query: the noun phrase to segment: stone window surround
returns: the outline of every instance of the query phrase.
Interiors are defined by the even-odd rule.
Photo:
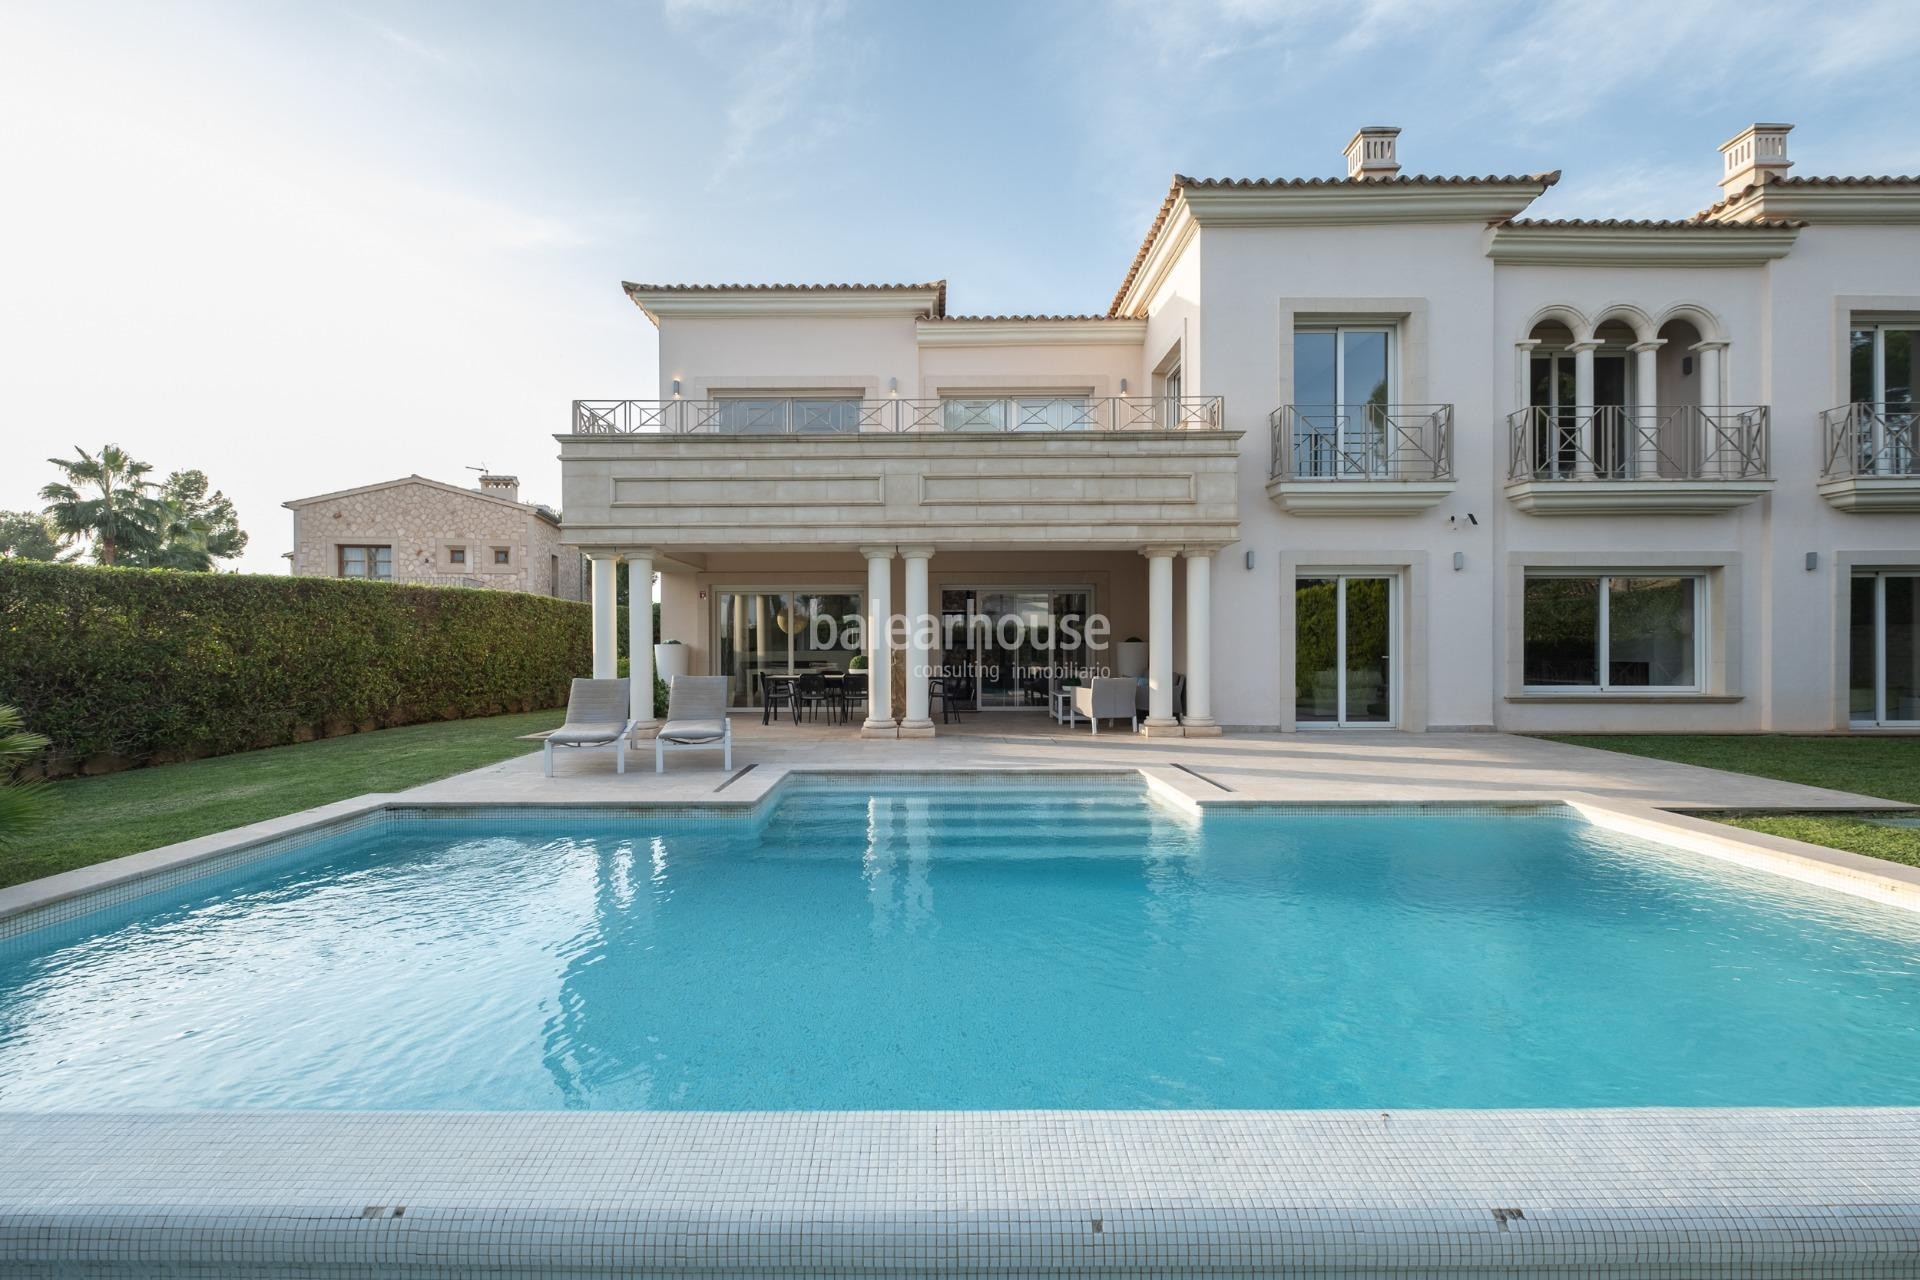
[[[485,541],[480,544],[480,553],[477,558],[478,564],[474,563],[476,557],[469,555],[469,569],[484,573],[501,574],[515,574],[521,569],[520,558],[513,544],[501,544],[490,541]],[[505,564],[495,562],[495,552],[502,549],[508,551],[508,560]]]
[[[1394,329],[1393,367],[1397,383],[1397,404],[1429,404],[1427,356],[1428,348],[1429,302],[1425,297],[1369,297],[1340,298],[1298,297],[1276,299],[1276,405],[1294,403],[1293,335],[1297,329],[1328,325],[1357,325],[1373,322]]]
[[[1534,704],[1732,703],[1744,699],[1740,636],[1743,554],[1736,551],[1682,552],[1637,551],[1627,552],[1508,551],[1507,558],[1505,641],[1502,684],[1506,701]],[[1569,693],[1547,693],[1528,689],[1524,682],[1524,587],[1529,569],[1559,571],[1584,569],[1599,574],[1654,576],[1685,574],[1703,577],[1706,585],[1704,662],[1699,692],[1584,691]]]
[[[343,579],[347,577],[343,571],[343,549],[348,547],[385,548],[389,551],[389,563],[390,577],[383,579],[370,575],[365,579],[353,579],[372,581],[399,581],[400,564],[398,547],[390,540],[370,539],[364,536],[331,539],[326,543],[328,572],[330,576]]]
[[[1398,686],[1394,691],[1396,729],[1417,732],[1427,729],[1429,552],[1423,550],[1354,549],[1350,550],[1281,551],[1278,558],[1279,621],[1277,639],[1281,732],[1300,732],[1295,705],[1296,622],[1294,584],[1299,577],[1338,573],[1395,577],[1398,581],[1399,611],[1394,668],[1390,673]],[[1360,731],[1317,726],[1308,732]]]
[[[440,562],[445,571],[458,573],[471,572],[475,565],[474,547],[468,542],[446,542],[441,545]],[[462,559],[456,560],[452,554],[457,551],[462,554]]]
[[[1851,395],[1850,362],[1850,332],[1856,322],[1873,323],[1883,318],[1920,316],[1920,295],[1841,295],[1833,299],[1832,328],[1830,343],[1834,384],[1829,399],[1831,406],[1849,403]]]
[[[1839,551],[1832,554],[1833,605],[1831,610],[1834,660],[1829,664],[1832,682],[1831,702],[1835,729],[1863,734],[1904,732],[1871,725],[1854,727],[1850,712],[1850,651],[1851,579],[1856,571],[1885,570],[1920,570],[1920,550],[1908,548],[1899,550],[1859,550]]]

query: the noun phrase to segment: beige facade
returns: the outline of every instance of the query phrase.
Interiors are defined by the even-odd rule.
[[[658,401],[578,401],[560,444],[567,541],[591,558],[610,599],[596,615],[602,668],[612,671],[614,561],[661,575],[661,625],[691,672],[727,673],[750,706],[754,675],[847,666],[852,656],[796,639],[794,623],[824,612],[946,621],[976,606],[1038,634],[1081,609],[1106,616],[1110,636],[1069,653],[1073,667],[1141,678],[1148,733],[1370,728],[1554,731],[1913,731],[1920,723],[1920,178],[1789,177],[1784,125],[1756,125],[1725,144],[1715,205],[1677,221],[1537,220],[1525,214],[1560,176],[1402,177],[1396,129],[1364,129],[1349,145],[1346,178],[1176,179],[1107,312],[1080,316],[951,315],[945,285],[626,285],[659,334]],[[1055,689],[983,673],[1027,664],[1035,646],[872,638],[870,735],[933,733],[929,683],[963,680],[982,709],[1049,709]],[[628,619],[635,640],[651,640],[649,616]]]
[[[284,503],[294,514],[294,542],[290,569],[295,576],[367,578],[405,584],[455,586],[529,592],[573,600],[585,598],[580,553],[562,543],[559,515],[544,507],[519,501],[515,477],[483,476],[481,490],[469,490],[416,475]]]

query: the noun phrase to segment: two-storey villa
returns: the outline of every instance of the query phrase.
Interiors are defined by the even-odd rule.
[[[873,688],[862,733],[934,734],[942,691],[981,709],[1052,706],[1063,667],[1142,674],[1148,735],[1321,728],[1812,731],[1920,726],[1920,451],[1914,416],[1915,350],[1920,344],[1920,178],[1789,177],[1785,125],[1754,124],[1724,146],[1719,200],[1684,221],[1541,221],[1525,213],[1559,175],[1402,176],[1395,128],[1362,128],[1349,145],[1344,179],[1176,179],[1104,315],[953,316],[944,285],[626,285],[659,334],[659,401],[578,401],[561,443],[566,541],[591,557],[599,674],[614,667],[614,560],[661,573],[662,630],[690,647],[690,670],[731,675],[738,706],[757,703],[760,673],[847,664],[852,654],[815,624],[824,617],[935,619],[943,626],[865,630]],[[652,618],[635,592],[632,651],[646,667]],[[1108,634],[1073,625],[1098,614]]]

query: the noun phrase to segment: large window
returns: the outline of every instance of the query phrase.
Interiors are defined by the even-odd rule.
[[[1701,688],[1703,580],[1692,576],[1564,575],[1529,574],[1524,585],[1524,683],[1528,689],[1551,691],[1697,691]]]
[[[392,581],[392,546],[343,546],[339,548],[338,572],[340,577],[384,581]]]
[[[1854,574],[1851,583],[1850,651],[1850,718],[1854,724],[1907,726],[1920,722],[1920,574],[1906,572]]]
[[[844,670],[860,652],[862,596],[857,592],[761,591],[742,589],[717,592],[718,624],[716,628],[718,673],[729,677],[729,706],[761,706],[760,675]]]
[[[730,397],[717,400],[714,406],[713,430],[722,433],[745,434],[814,434],[858,431],[860,423],[860,401],[856,398],[833,397],[791,398]]]
[[[1091,426],[1092,416],[1090,402],[1086,396],[1028,396],[1008,398],[945,398],[942,403],[942,424],[947,431],[979,432],[1084,430]]]

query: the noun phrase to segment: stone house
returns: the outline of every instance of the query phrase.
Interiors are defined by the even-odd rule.
[[[283,504],[294,513],[294,549],[289,555],[293,575],[357,578],[421,585],[444,585],[533,592],[573,600],[583,599],[582,556],[561,542],[560,515],[547,506],[520,501],[516,476],[488,474],[480,477],[480,489],[470,490],[417,475],[289,501]]]

